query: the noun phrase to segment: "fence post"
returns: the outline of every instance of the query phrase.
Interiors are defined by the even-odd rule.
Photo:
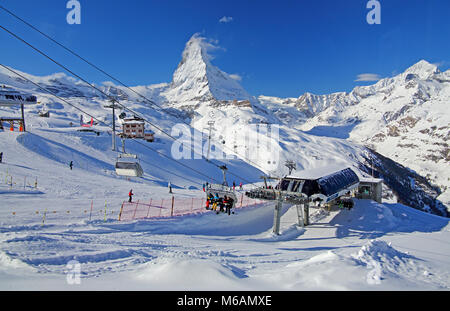
[[[150,202],[147,214],[146,218],[148,218],[149,212],[151,207],[152,201],[152,199],[150,199]]]
[[[44,226],[45,220],[47,209],[46,207],[44,213],[43,217],[42,226]]]
[[[171,212],[171,217],[173,217],[174,207],[174,196],[172,196]]]
[[[241,209],[243,205],[243,196],[245,195],[241,194],[241,207],[240,205]]]
[[[123,209],[124,203],[124,201],[121,206],[121,209],[120,209],[118,221],[121,221],[121,217]]]
[[[93,200],[91,200],[91,205],[90,214],[89,221],[91,221],[92,212],[93,208]]]
[[[136,214],[139,204],[139,199],[136,204],[136,206],[133,216],[132,220],[134,220]]]
[[[107,202],[105,199],[105,209],[104,218],[104,222],[106,222],[107,207]]]

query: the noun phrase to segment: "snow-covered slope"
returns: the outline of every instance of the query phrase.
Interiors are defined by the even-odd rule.
[[[391,103],[374,107],[374,103],[382,96],[392,100],[403,98],[396,95],[404,85],[402,81],[426,78],[417,82],[416,87],[421,90],[426,89],[434,94],[447,86],[447,73],[439,73],[436,67],[424,62],[419,63],[397,77],[380,81],[374,86],[356,88],[349,94],[342,93],[320,96],[307,93],[296,100],[292,99],[284,100],[261,96],[258,100],[251,96],[230,76],[213,65],[208,52],[215,47],[206,39],[195,34],[186,45],[172,82],[149,86],[137,86],[130,89],[108,82],[98,87],[105,93],[118,98],[120,102],[169,133],[178,125],[186,126],[183,122],[189,124],[199,132],[208,132],[208,121],[214,121],[211,149],[217,151],[211,154],[231,164],[225,157],[236,158],[235,170],[229,170],[229,181],[240,179],[255,181],[260,171],[273,175],[283,176],[287,171],[284,165],[286,160],[295,160],[298,170],[318,167],[333,164],[349,165],[355,167],[372,166],[367,156],[370,152],[360,145],[368,143],[364,135],[376,133],[375,129],[385,128],[388,114],[392,122],[401,121],[400,114],[389,115],[386,110],[405,110]],[[111,124],[110,111],[104,107],[109,102],[105,95],[62,73],[44,77],[36,77],[20,73],[36,83],[77,105],[106,123]],[[31,118],[30,127],[66,128],[70,123],[77,124],[80,112],[40,90],[33,85],[3,69],[0,73],[0,82],[24,91],[31,91],[38,95],[40,105],[28,108],[27,112],[34,116],[42,108],[50,110],[53,116],[50,120]],[[400,200],[414,207],[446,215],[439,202],[434,203],[433,194],[441,192],[428,182],[420,182],[423,187],[417,188],[413,182],[410,190],[418,193],[417,200],[410,201],[405,197]],[[421,161],[425,171],[408,178],[407,168],[402,168],[406,172],[388,179],[402,182],[386,184],[398,196],[406,196],[406,191],[398,188],[399,184],[411,184],[410,178],[416,180],[432,171],[428,161]],[[158,129],[147,126],[158,136],[159,150],[171,157],[173,141]],[[138,148],[146,161],[159,163],[164,159],[154,152]],[[434,102],[420,101],[416,104],[445,121],[448,116],[435,112],[429,105],[436,106]],[[209,163],[204,174],[220,181],[220,172]],[[440,188],[444,193],[440,198],[446,196],[445,188],[448,182],[442,174]],[[261,128],[269,133],[275,127],[278,131],[278,137],[262,132]],[[428,143],[444,148],[446,142],[431,141]],[[203,168],[201,159],[185,161],[194,161],[194,167]],[[206,134],[201,141],[205,157],[207,139]],[[391,174],[380,166],[380,175],[387,176]],[[159,107],[147,102],[139,94],[157,103]],[[249,144],[259,132],[258,144]],[[436,131],[445,131],[445,127],[437,127]],[[407,88],[415,99],[416,93]],[[166,181],[172,177],[163,174]],[[441,163],[437,163],[436,170],[441,167]],[[269,151],[261,146],[272,147]],[[188,172],[185,168],[180,176]],[[399,148],[389,148],[390,152]],[[195,174],[197,179],[203,175]],[[179,135],[176,130],[172,135]],[[253,171],[250,175],[242,174]],[[372,146],[377,151],[386,154]]]
[[[307,93],[297,99],[289,98],[284,100],[279,98],[259,97],[278,117],[282,122],[301,129],[312,135],[323,136],[332,136],[345,139],[368,146],[383,155],[396,161],[428,178],[430,182],[439,186],[443,193],[439,197],[448,207],[450,202],[449,183],[450,177],[448,167],[450,160],[450,149],[448,143],[450,136],[450,115],[447,110],[450,96],[450,70],[442,72],[434,65],[422,60],[395,77],[382,79],[373,85],[357,87],[349,93],[337,93],[326,95],[315,95]]]
[[[144,178],[128,180],[115,175],[114,168],[116,153],[111,150],[111,111],[103,106],[110,104],[107,97],[63,73],[42,77],[20,73],[107,124],[94,127],[100,134],[79,131],[80,111],[4,69],[0,69],[0,84],[37,95],[39,105],[26,107],[27,133],[0,131],[0,149],[5,155],[0,166],[0,289],[151,289],[225,290],[237,289],[308,290],[439,289],[450,288],[448,237],[448,219],[428,214],[394,202],[398,201],[430,213],[448,215],[435,198],[440,191],[415,172],[363,146],[355,130],[365,122],[376,127],[383,122],[373,117],[384,114],[386,110],[370,114],[370,101],[385,95],[396,103],[395,95],[409,74],[408,81],[417,82],[417,91],[446,94],[448,73],[436,73],[425,63],[412,69],[406,76],[379,82],[378,86],[358,88],[350,94],[339,93],[323,97],[305,94],[300,101],[262,97],[258,100],[248,94],[235,80],[212,64],[207,52],[210,47],[205,39],[195,35],[188,43],[172,82],[131,88],[161,106],[157,108],[129,89],[109,82],[98,87],[167,132],[187,122],[199,132],[207,132],[208,121],[215,121],[211,154],[218,155],[224,150],[229,157],[219,160],[228,166],[228,182],[258,182],[262,173],[281,176],[287,173],[285,160],[295,160],[298,170],[332,165],[351,166],[369,174],[372,169],[385,180],[385,204],[357,200],[353,211],[313,209],[311,217],[312,227],[298,228],[296,209],[285,205],[283,211],[281,236],[272,235],[273,205],[265,204],[237,210],[233,216],[208,214],[121,223],[117,220],[121,205],[132,188],[136,199],[145,202],[170,198],[166,185],[171,182],[176,197],[203,198],[202,182],[221,182],[222,174],[214,165],[196,157],[173,162],[173,139],[147,124],[157,137],[154,143],[143,142],[148,148],[132,141],[126,141],[126,151],[138,154],[145,172]],[[278,129],[279,139],[265,133],[259,137],[259,148],[250,148],[242,138],[250,137],[268,124]],[[81,286],[75,287],[67,282],[68,263],[71,259],[81,263]],[[18,116],[19,109],[1,107],[1,115]],[[42,108],[50,111],[50,118],[39,118],[38,113]],[[427,100],[416,105],[433,111]],[[197,143],[207,147],[206,136]],[[270,144],[274,154],[261,147]],[[74,170],[67,167],[74,160]],[[245,184],[247,190],[255,185]]]

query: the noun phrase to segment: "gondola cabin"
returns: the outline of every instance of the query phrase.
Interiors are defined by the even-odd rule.
[[[115,164],[115,168],[116,174],[120,176],[131,177],[142,177],[144,172],[138,160],[136,155],[126,154],[122,155],[119,155],[119,156]]]
[[[331,168],[326,169],[322,168],[318,170],[301,171],[293,175],[287,176],[281,179],[276,189],[289,194],[304,196],[314,201],[319,202],[328,203],[341,197],[347,194],[358,187],[359,183],[359,179],[356,173],[350,168],[340,169],[338,170]]]

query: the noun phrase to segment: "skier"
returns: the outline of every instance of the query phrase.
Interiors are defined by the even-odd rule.
[[[225,207],[224,203],[224,199],[223,198],[219,198],[219,203],[218,201],[219,207],[219,212],[217,212],[218,215],[220,211],[221,212],[225,211],[224,210],[224,205]]]
[[[3,157],[3,152],[0,152],[0,163],[2,163]]]
[[[235,191],[236,184],[234,180],[233,183],[233,191]]]
[[[132,196],[134,195],[132,191],[132,188],[129,193],[129,202],[132,202]]]
[[[243,188],[242,189],[243,185],[241,181],[240,183],[239,187],[240,185],[240,190],[244,189]]]
[[[206,201],[206,204],[205,209],[207,210],[211,209],[209,208],[210,204],[210,200],[209,197]]]
[[[226,207],[226,211],[228,215],[230,215],[233,204],[233,202],[234,200],[230,197],[229,196],[227,202]]]
[[[222,209],[224,208],[221,208],[221,211],[226,211],[227,213],[228,209],[229,201],[230,198],[226,196],[224,196],[223,201],[223,205],[225,209],[225,210]]]
[[[73,161],[71,161],[69,165],[70,169],[71,171],[73,167]]]
[[[203,192],[205,192],[205,184],[202,184]]]
[[[170,182],[168,183],[169,193],[172,193],[172,187]]]
[[[217,210],[217,206],[219,202],[219,197],[217,193],[216,193],[213,199],[213,203],[212,210],[216,211]]]

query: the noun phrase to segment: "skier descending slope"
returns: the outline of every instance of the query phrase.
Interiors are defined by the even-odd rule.
[[[132,188],[129,193],[129,202],[132,202],[132,196],[134,195],[132,191]]]

